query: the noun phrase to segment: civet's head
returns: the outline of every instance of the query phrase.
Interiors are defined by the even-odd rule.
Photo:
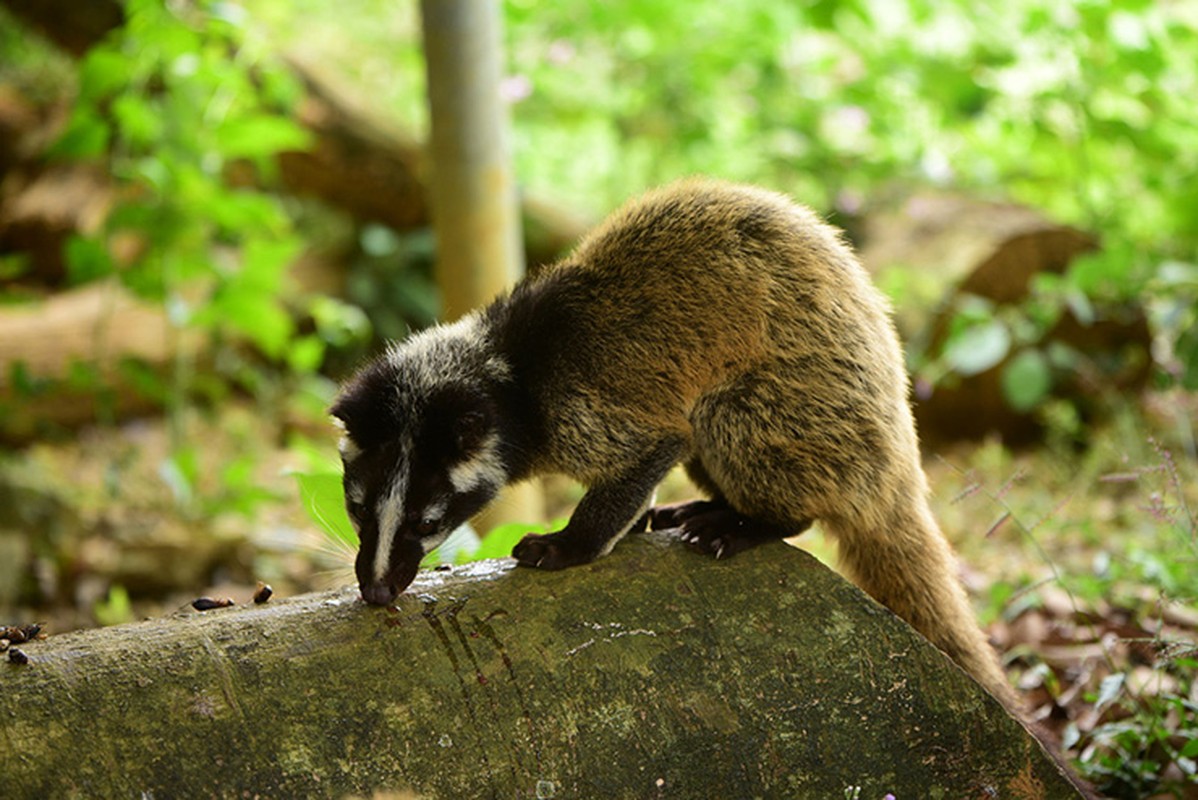
[[[344,468],[343,483],[348,514],[360,538],[355,568],[363,598],[371,604],[388,605],[413,581],[422,558],[440,544],[455,529],[483,508],[508,480],[501,449],[495,387],[507,377],[504,363],[483,353],[473,317],[461,323],[429,329],[391,348],[347,381],[330,413],[344,433],[339,446]]]

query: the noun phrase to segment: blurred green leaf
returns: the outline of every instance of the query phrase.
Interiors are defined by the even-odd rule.
[[[103,243],[95,239],[76,234],[68,239],[64,247],[64,254],[70,283],[81,284],[112,274],[114,268],[111,258]]]
[[[301,246],[298,239],[290,238],[268,239],[253,237],[247,240],[243,248],[241,272],[239,282],[245,286],[269,295],[277,293],[280,289],[288,266],[296,258]]]
[[[295,326],[291,315],[269,295],[265,295],[255,287],[238,286],[230,285],[221,289],[197,317],[207,324],[239,332],[270,358],[279,358],[283,356]]]
[[[164,404],[168,402],[170,387],[161,375],[153,368],[140,359],[125,357],[119,362],[118,369],[122,381],[129,385],[142,397],[151,399],[156,402]]]
[[[143,147],[151,145],[161,137],[164,122],[161,116],[161,110],[151,105],[146,98],[131,94],[122,94],[116,98],[112,104],[112,112],[119,125],[121,135],[127,139],[130,144],[136,147]]]
[[[459,562],[480,560],[506,557],[511,555],[512,548],[526,535],[530,533],[540,533],[546,531],[544,526],[530,525],[526,523],[509,523],[495,527],[484,537],[478,549],[473,554],[459,554]]]
[[[48,150],[48,154],[52,157],[84,160],[98,157],[107,150],[110,134],[108,125],[100,115],[86,106],[80,106],[74,110],[62,135]]]
[[[950,339],[944,351],[945,362],[957,373],[967,376],[983,372],[995,366],[1005,358],[1009,351],[1011,343],[1010,333],[1005,325],[999,320],[991,320],[979,325],[972,326]]]
[[[1175,354],[1181,366],[1180,382],[1184,388],[1191,390],[1198,390],[1198,325],[1192,325],[1182,332],[1175,345]]]
[[[105,599],[95,602],[92,610],[96,621],[102,626],[108,626],[126,623],[134,620],[131,601],[127,590],[121,584],[115,584],[110,587]]]
[[[49,386],[48,379],[36,376],[29,368],[28,364],[22,359],[15,359],[8,365],[8,381],[20,398],[32,398],[44,392]]]
[[[324,341],[317,335],[309,335],[295,339],[288,348],[286,356],[288,364],[296,371],[302,373],[316,372],[322,362],[326,348]]]
[[[88,103],[97,103],[106,99],[126,86],[131,76],[131,61],[122,54],[109,46],[101,45],[90,50],[81,61],[79,67],[79,100]]]
[[[218,137],[222,154],[228,158],[250,158],[271,155],[281,151],[307,149],[311,144],[311,135],[292,121],[275,115],[255,114],[229,119],[219,130]]]
[[[344,347],[356,341],[364,341],[370,334],[370,321],[359,307],[328,296],[314,298],[310,310],[319,332],[324,341],[335,347]]]
[[[332,540],[352,548],[358,547],[358,538],[346,511],[341,475],[333,472],[294,472],[304,507],[308,514]]]
[[[1038,349],[1025,349],[1019,353],[1004,366],[1001,376],[1001,381],[1004,397],[1009,405],[1017,411],[1024,412],[1034,408],[1047,397],[1052,387],[1052,376],[1047,359]]]
[[[8,253],[0,255],[0,282],[6,282],[14,280],[28,273],[31,267],[31,259],[28,253]]]
[[[199,473],[199,463],[198,452],[195,445],[177,447],[159,463],[158,474],[170,490],[177,504],[185,508],[190,507],[194,501]]]
[[[102,386],[102,377],[98,366],[95,362],[89,361],[73,360],[68,368],[65,385],[74,391],[100,390]]]

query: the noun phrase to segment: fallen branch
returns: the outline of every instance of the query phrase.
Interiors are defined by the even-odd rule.
[[[199,351],[199,336],[193,332],[176,330],[171,326],[162,307],[139,300],[117,283],[105,280],[60,293],[44,301],[0,309],[0,443],[24,442],[46,433],[46,427],[79,425],[98,418],[101,393],[106,398],[108,415],[123,416],[159,408],[161,401],[142,392],[121,366],[134,358],[158,374],[165,374],[178,352],[192,356]],[[13,380],[13,367],[19,363],[36,387],[22,387]],[[89,378],[76,385],[71,381],[72,368],[83,364]]]
[[[28,664],[1,664],[0,769],[7,797],[102,796],[368,796],[377,791],[412,791],[423,797],[885,797],[978,797],[1049,798],[1077,796],[1036,742],[979,687],[904,624],[805,554],[779,543],[719,562],[696,556],[659,534],[634,538],[594,565],[553,574],[516,568],[507,560],[423,575],[392,609],[367,608],[350,589],[257,606],[217,610],[56,637],[22,646]]]

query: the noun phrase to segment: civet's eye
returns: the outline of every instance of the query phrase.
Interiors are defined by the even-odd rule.
[[[360,502],[349,500],[346,505],[349,516],[356,521],[360,521],[363,517],[365,513],[365,506]]]

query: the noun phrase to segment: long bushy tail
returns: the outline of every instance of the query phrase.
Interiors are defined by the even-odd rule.
[[[883,513],[874,515],[868,523],[856,523],[843,520],[825,520],[826,526],[839,540],[841,566],[857,585],[910,624],[971,675],[1013,713],[1020,713],[1020,703],[1001,669],[996,654],[981,631],[964,590],[956,576],[956,564],[951,548],[941,532],[922,493],[912,492]]]

